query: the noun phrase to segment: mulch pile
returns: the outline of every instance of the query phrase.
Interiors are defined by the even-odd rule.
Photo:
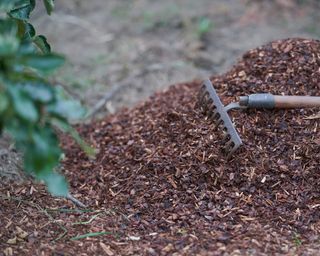
[[[238,255],[248,254],[301,253],[316,255],[319,248],[320,214],[320,140],[319,109],[271,110],[232,111],[231,115],[245,146],[228,162],[222,154],[220,134],[201,112],[196,103],[200,82],[193,82],[171,86],[167,91],[155,94],[151,98],[132,109],[125,109],[96,123],[79,127],[80,133],[100,151],[95,160],[88,159],[70,139],[66,139],[65,150],[64,173],[68,176],[73,194],[88,205],[93,212],[62,211],[64,207],[71,208],[71,204],[62,199],[54,199],[44,193],[42,186],[32,185],[37,191],[30,195],[30,185],[14,186],[1,186],[1,194],[11,193],[9,199],[2,199],[0,213],[7,215],[0,222],[2,244],[0,248],[22,253],[34,251],[59,255],[77,254],[136,255],[220,255],[224,253]],[[236,96],[260,92],[268,92],[276,94],[320,96],[320,42],[315,40],[297,39],[288,39],[270,43],[246,53],[243,57],[228,73],[210,78],[224,103],[234,100]],[[17,244],[10,245],[5,242],[17,233],[16,227],[23,217],[26,208],[28,224],[23,227],[30,236],[25,239],[18,238]],[[86,233],[102,231],[111,232],[98,236],[70,242],[70,238]],[[75,225],[79,219],[89,221],[85,224]],[[64,227],[67,232],[64,237],[58,238]],[[59,241],[49,243],[53,238]]]

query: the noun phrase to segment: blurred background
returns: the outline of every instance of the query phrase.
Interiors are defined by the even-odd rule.
[[[65,0],[56,2],[56,9],[49,18],[40,8],[32,18],[38,32],[46,35],[54,51],[66,54],[68,61],[64,69],[60,71],[54,79],[56,83],[60,84],[74,96],[92,108],[103,98],[110,98],[99,111],[105,113],[112,113],[124,106],[131,106],[146,98],[155,91],[162,90],[175,83],[201,79],[227,71],[245,51],[276,39],[292,37],[320,38],[320,0],[209,0],[91,0]]]

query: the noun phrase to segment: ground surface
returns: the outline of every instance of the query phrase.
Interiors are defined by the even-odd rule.
[[[65,54],[69,61],[53,80],[64,87],[72,95],[81,100],[91,109],[95,109],[101,98],[110,98],[107,102],[101,101],[103,107],[99,108],[98,116],[103,116],[108,113],[112,113],[124,106],[131,106],[151,95],[154,91],[161,90],[176,82],[189,81],[197,78],[201,79],[228,70],[245,51],[272,40],[298,36],[316,38],[320,38],[319,17],[319,2],[311,0],[302,1],[296,0],[255,1],[247,0],[205,0],[195,1],[189,0],[161,1],[144,0],[130,1],[109,0],[111,1],[95,0],[90,1],[68,0],[59,2],[53,15],[49,18],[41,8],[36,11],[33,20],[38,32],[47,36],[54,50]],[[6,166],[5,175],[19,180],[19,169],[20,157],[16,152],[8,149],[9,141],[5,140],[1,145],[0,166]]]
[[[294,36],[319,38],[319,30],[314,22],[318,17],[317,5],[310,1],[304,1],[299,4],[280,0],[257,4],[250,1],[163,1],[89,1],[65,1],[58,6],[56,13],[49,19],[42,16],[39,11],[34,19],[40,30],[47,35],[57,51],[63,52],[70,57],[70,61],[55,80],[91,107],[109,91],[118,86],[122,87],[99,113],[113,112],[123,106],[131,106],[144,99],[156,90],[167,88],[171,84],[210,76],[227,70],[244,51],[273,39]],[[1,199],[2,229],[7,231],[0,234],[1,248],[0,254],[31,252],[32,248],[37,248],[36,254],[43,252],[58,255],[72,255],[76,252],[81,252],[85,255],[99,252],[107,255],[128,254],[186,254],[190,253],[209,254],[215,249],[217,254],[248,254],[277,252],[285,254],[303,252],[314,255],[317,250],[318,228],[316,210],[318,206],[316,200],[311,203],[312,223],[300,222],[312,230],[307,237],[301,227],[285,221],[281,226],[273,224],[282,219],[301,220],[301,211],[307,214],[307,209],[290,205],[284,206],[284,215],[270,223],[259,220],[259,214],[244,215],[235,207],[228,204],[234,200],[252,200],[247,195],[242,199],[242,192],[234,190],[234,195],[223,203],[219,197],[220,192],[210,189],[212,197],[202,199],[201,189],[195,194],[184,187],[178,197],[188,194],[185,200],[195,197],[206,203],[217,202],[223,211],[218,213],[209,206],[205,213],[193,212],[199,202],[191,206],[188,201],[182,201],[186,208],[179,215],[173,215],[169,212],[166,216],[158,215],[157,209],[171,208],[172,202],[167,202],[159,189],[159,198],[145,206],[137,199],[142,191],[126,182],[127,177],[117,182],[126,184],[122,197],[117,183],[111,184],[112,178],[105,180],[98,172],[104,172],[103,165],[95,166],[96,174],[87,175],[84,171],[93,165],[89,161],[81,162],[82,156],[73,155],[74,165],[67,165],[75,173],[80,170],[83,176],[75,177],[67,172],[75,196],[85,199],[90,206],[88,212],[75,211],[69,202],[49,197],[40,185],[24,184],[10,187],[6,182],[1,185]],[[1,167],[11,173],[13,168],[19,165],[19,160],[6,142],[1,153]],[[94,238],[69,241],[79,235],[103,231],[107,232]],[[236,216],[248,225],[245,232],[241,226],[236,226],[232,219]],[[127,191],[137,201],[121,205]],[[150,219],[143,218],[143,207],[151,207],[152,213]],[[203,33],[199,24],[208,20],[213,23]],[[170,175],[166,178],[176,191],[176,177]],[[183,94],[189,95],[195,88],[182,87]],[[209,224],[217,215],[224,224]],[[129,210],[138,203],[142,205],[138,212]],[[274,208],[271,199],[260,203]],[[173,113],[167,118],[175,120],[177,114]],[[295,201],[299,193],[289,198]],[[95,144],[103,139],[97,136]],[[92,189],[84,185],[91,183]],[[109,129],[102,124],[102,130]],[[205,173],[198,178],[205,179]],[[317,187],[315,182],[311,188]],[[114,200],[119,195],[119,201]]]
[[[56,79],[65,85],[71,86],[71,90],[92,107],[111,87],[121,85],[125,86],[109,103],[109,111],[124,106],[131,106],[137,102],[145,99],[155,91],[160,90],[178,82],[188,81],[198,78],[202,79],[229,69],[246,50],[256,47],[272,40],[290,37],[320,37],[320,29],[317,23],[319,16],[317,1],[301,1],[301,5],[289,0],[267,1],[249,1],[239,0],[215,1],[209,0],[193,1],[189,0],[161,1],[138,0],[134,1],[104,1],[100,0],[84,1],[68,0],[57,4],[57,11],[50,17],[45,16],[40,11],[34,18],[39,31],[46,35],[56,51],[65,53],[71,61]],[[211,24],[207,26],[203,25],[207,20]]]

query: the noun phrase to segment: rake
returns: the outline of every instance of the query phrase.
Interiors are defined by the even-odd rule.
[[[243,143],[228,113],[229,110],[235,109],[260,108],[267,109],[290,108],[301,108],[320,107],[320,97],[312,96],[287,96],[273,95],[269,93],[261,93],[244,96],[240,96],[238,102],[233,102],[224,107],[214,87],[209,79],[208,79],[203,82],[199,93],[198,102],[204,112],[208,117],[208,119],[214,121],[217,127],[221,127],[223,132],[223,142],[225,145],[224,149],[228,160]]]

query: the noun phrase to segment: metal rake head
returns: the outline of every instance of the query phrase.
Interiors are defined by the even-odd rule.
[[[222,103],[212,84],[210,80],[205,80],[202,85],[199,94],[198,102],[201,107],[210,120],[214,121],[217,127],[221,127],[224,134],[223,138],[223,142],[225,145],[224,149],[227,155],[228,160],[236,150],[242,145],[242,141],[235,128],[229,116],[227,111],[232,108],[228,107],[225,107]]]

